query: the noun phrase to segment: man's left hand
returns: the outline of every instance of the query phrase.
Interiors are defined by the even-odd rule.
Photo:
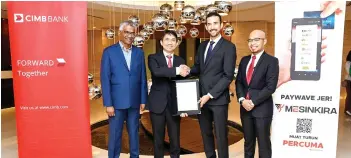
[[[249,104],[248,105],[248,109],[249,107],[250,111],[254,108],[254,104],[253,104],[252,100],[248,100]]]
[[[140,104],[140,114],[144,111],[145,107],[145,104]]]
[[[186,113],[182,113],[181,112],[180,117],[188,117],[188,114]]]
[[[199,103],[200,101],[200,107],[202,108],[204,104],[206,104],[210,98],[210,96],[208,95],[204,95],[204,96],[200,98]]]

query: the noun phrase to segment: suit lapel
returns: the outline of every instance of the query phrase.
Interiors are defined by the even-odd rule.
[[[167,63],[166,59],[163,53],[164,52],[160,52],[156,54],[158,54],[158,59],[162,67],[163,66],[168,66]]]
[[[131,54],[132,52],[131,56],[130,71],[133,69],[136,63],[138,53],[137,55],[137,51],[135,47],[133,49],[133,45],[132,47],[132,51]]]
[[[205,44],[204,44],[202,48],[199,49],[204,49],[200,51],[204,53],[202,53],[200,55],[200,64],[204,66],[205,64],[205,56],[206,48],[209,42],[210,41],[204,41]],[[202,70],[204,70],[203,68]]]
[[[219,49],[220,48],[223,41],[223,37],[221,37],[217,44],[215,46],[212,50],[212,55],[207,58],[209,59],[206,59],[205,65],[205,69],[204,67],[205,70],[207,66],[210,61],[215,54]],[[206,47],[204,48],[206,49]],[[208,50],[204,50],[206,51]],[[206,45],[207,47],[207,44]]]
[[[266,53],[264,52],[263,52],[256,65],[254,68],[254,71],[252,75],[251,80],[252,81],[259,68],[260,63],[261,64],[265,57]],[[252,83],[251,81],[250,84]]]
[[[181,63],[180,62],[179,57],[176,55],[174,55],[173,63],[173,67],[179,67]]]
[[[129,71],[126,61],[126,60],[123,53],[122,46],[121,48],[119,41],[116,45],[117,49],[117,54],[120,56],[118,57],[120,61],[124,64],[125,68]]]

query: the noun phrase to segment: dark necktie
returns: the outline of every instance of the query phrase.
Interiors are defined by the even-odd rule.
[[[252,57],[251,63],[247,72],[246,79],[247,77],[247,82],[249,85],[252,78],[252,75],[254,70],[254,66],[256,57],[254,54]],[[249,91],[246,96],[246,99],[250,99],[249,95]]]
[[[215,42],[214,41],[210,41],[210,45],[207,51],[207,54],[205,60],[205,64],[207,62],[209,58],[212,54],[213,45]]]

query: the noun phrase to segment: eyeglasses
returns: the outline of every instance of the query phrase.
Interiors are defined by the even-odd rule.
[[[169,42],[177,42],[177,39],[175,38],[165,38],[163,39],[162,40],[162,41]]]
[[[258,42],[261,40],[264,40],[266,38],[256,38],[252,39],[248,39],[247,41],[249,42],[247,43]]]
[[[126,36],[131,36],[133,37],[137,34],[134,32],[123,31],[125,37]]]

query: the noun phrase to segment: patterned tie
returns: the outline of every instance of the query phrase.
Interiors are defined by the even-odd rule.
[[[210,45],[207,51],[207,54],[205,60],[205,64],[207,62],[209,58],[212,54],[212,49],[214,48],[212,48],[214,43],[216,43],[214,41],[210,41]]]
[[[172,57],[171,55],[167,55],[168,61],[168,68],[172,68],[172,59],[171,61]]]
[[[254,66],[256,57],[254,54],[252,57],[251,63],[247,72],[247,77],[246,75],[247,81],[247,82],[249,85],[252,78],[252,75],[254,70]],[[249,94],[249,92],[247,92],[246,99],[250,99]]]

